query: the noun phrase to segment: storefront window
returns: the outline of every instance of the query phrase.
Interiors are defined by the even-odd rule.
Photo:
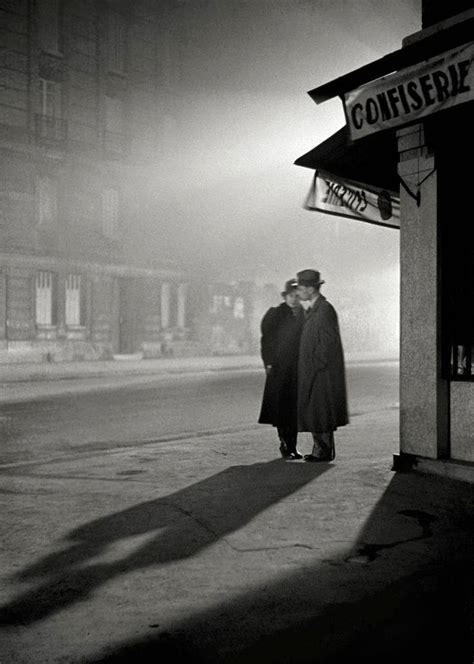
[[[474,263],[473,259],[474,237],[474,225],[468,222],[472,216],[470,199],[465,193],[472,189],[472,178],[471,169],[458,166],[460,147],[464,145],[466,128],[470,126],[472,110],[467,103],[449,111],[442,117],[434,117],[428,125],[437,154],[438,186],[438,208],[440,227],[440,242],[442,306],[443,378],[459,381],[474,381],[472,362],[472,349],[474,345]],[[443,117],[449,119],[449,131],[446,131]]]
[[[473,359],[474,355],[473,351],[474,347],[470,345],[455,345],[452,347],[451,362],[451,378],[459,380],[474,380],[474,374]]]

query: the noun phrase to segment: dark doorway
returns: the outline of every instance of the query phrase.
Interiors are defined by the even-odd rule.
[[[137,339],[138,305],[136,280],[132,278],[119,278],[119,339],[118,347],[119,353],[128,354],[136,352],[138,346]]]

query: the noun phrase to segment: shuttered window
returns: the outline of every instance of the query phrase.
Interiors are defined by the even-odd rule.
[[[51,118],[61,119],[62,115],[62,85],[60,82],[44,78],[39,78],[40,111],[42,115]]]
[[[65,322],[67,326],[78,326],[82,324],[81,317],[81,275],[68,275],[65,286]]]
[[[38,223],[42,226],[50,226],[54,224],[56,218],[57,202],[57,197],[56,184],[50,177],[38,178],[37,185],[38,207]]]
[[[54,305],[55,293],[55,274],[48,271],[39,271],[36,276],[36,296],[35,300],[36,308],[36,324],[50,326],[55,324],[55,309]]]

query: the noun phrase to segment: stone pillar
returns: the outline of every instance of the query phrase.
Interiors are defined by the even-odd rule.
[[[182,283],[178,285],[177,296],[177,327],[182,328],[186,327],[186,304],[187,284]]]
[[[440,223],[438,217],[437,194],[437,176],[434,158],[425,144],[423,124],[400,129],[397,134],[400,157],[399,175],[410,191],[419,197],[418,202],[401,185],[401,227],[400,231],[401,283],[400,418],[401,455],[408,454],[436,459],[447,456],[449,449],[449,383],[441,378],[441,280],[439,250]]]
[[[162,283],[161,290],[161,328],[164,329],[168,328],[170,325],[170,298],[171,288],[169,283]]]

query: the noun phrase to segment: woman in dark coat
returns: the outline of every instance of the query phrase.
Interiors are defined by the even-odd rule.
[[[330,461],[335,458],[334,432],[338,427],[346,425],[348,420],[344,358],[336,311],[333,307],[319,291],[322,283],[319,272],[312,270],[305,270],[298,273],[298,291],[301,300],[309,305],[304,314],[305,320],[301,335],[298,368],[298,431],[311,432],[313,437],[313,453],[305,456],[305,461]]]
[[[260,415],[258,422],[264,424],[270,424],[277,428],[280,442],[280,452],[284,458],[295,459],[303,458],[296,449],[297,439],[297,373],[299,341],[303,322],[303,313],[299,304],[295,281],[291,280],[285,283],[285,289],[281,294],[285,300],[280,306],[270,308],[263,317],[261,324],[261,354],[266,373],[266,379]]]

